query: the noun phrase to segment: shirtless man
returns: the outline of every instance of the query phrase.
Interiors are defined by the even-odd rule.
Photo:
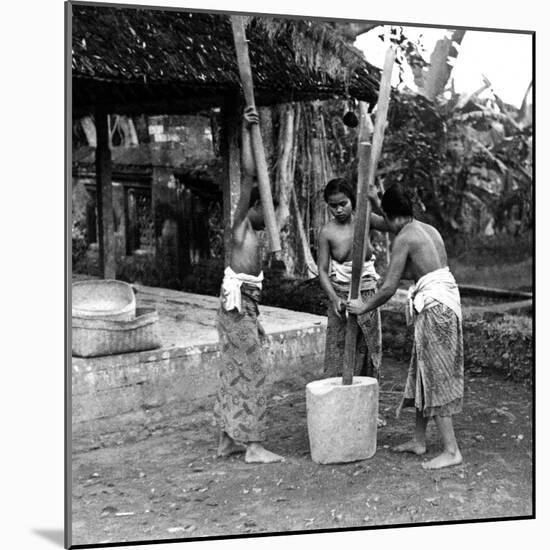
[[[348,311],[359,315],[377,308],[388,300],[397,290],[400,279],[413,279],[415,284],[409,291],[408,317],[414,320],[414,345],[403,399],[398,411],[405,406],[416,406],[416,425],[413,439],[394,448],[398,452],[411,452],[422,456],[426,451],[426,429],[429,418],[434,418],[443,441],[443,453],[421,465],[426,469],[436,469],[461,464],[462,458],[454,433],[452,415],[461,411],[463,392],[463,349],[460,299],[457,285],[447,265],[447,256],[444,243],[438,230],[413,218],[411,197],[399,184],[395,184],[384,193],[382,205],[386,220],[396,235],[393,245],[390,265],[383,284],[378,291],[365,303],[359,300],[348,301],[346,305]]]
[[[342,374],[346,325],[345,310],[345,303],[349,296],[352,263],[351,258],[355,216],[355,192],[349,183],[340,177],[328,182],[323,194],[332,218],[321,230],[319,238],[318,265],[320,283],[330,300],[328,311],[328,315],[324,370],[328,376],[337,376]],[[379,310],[373,310],[359,316],[358,321],[361,331],[358,336],[354,375],[364,375],[379,378],[382,353],[381,324]],[[367,235],[365,241],[366,251],[360,285],[360,297],[364,301],[374,294],[379,277],[374,267],[374,260],[372,247]],[[370,218],[370,228],[386,231],[389,229],[383,217],[371,213]],[[382,418],[379,423],[383,424]]]
[[[242,165],[243,171],[239,201],[235,211],[232,233],[232,248],[229,266],[225,270],[221,294],[221,305],[218,312],[217,323],[222,359],[219,375],[220,381],[214,412],[220,429],[218,456],[227,456],[245,451],[245,461],[264,463],[284,461],[283,457],[265,449],[262,444],[266,437],[266,407],[265,386],[267,377],[263,360],[261,341],[263,330],[258,321],[258,307],[263,277],[257,231],[264,229],[264,216],[258,188],[252,186],[256,171],[251,149],[250,126],[258,123],[258,115],[252,106],[244,110],[244,120],[242,138]]]

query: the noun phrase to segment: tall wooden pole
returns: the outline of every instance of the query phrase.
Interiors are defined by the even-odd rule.
[[[239,104],[237,93],[227,96],[221,110],[221,141],[220,148],[224,162],[224,175],[222,187],[223,195],[224,246],[224,255],[225,267],[230,264],[232,240],[231,231],[234,211],[239,197],[241,176],[239,137],[240,137],[239,127],[240,118],[237,113]]]
[[[99,106],[95,113],[96,132],[97,136],[96,153],[96,176],[97,202],[99,217],[99,228],[100,260],[104,279],[114,279],[116,275],[115,246],[112,194],[112,165],[108,121],[108,113]]]
[[[271,253],[280,252],[281,248],[278,228],[276,221],[265,154],[259,126],[255,124],[251,126],[251,141],[257,174],[258,183],[264,214],[266,229],[269,238]],[[252,75],[249,58],[248,45],[245,33],[243,16],[230,16],[232,27],[239,71],[246,105],[255,107]]]
[[[391,88],[391,76],[395,55],[391,46],[387,51],[381,80],[373,134],[372,146],[365,140],[366,126],[362,117],[359,135],[358,152],[359,157],[358,174],[358,194],[352,248],[352,276],[350,292],[350,299],[356,299],[359,294],[359,288],[365,252],[366,235],[368,239],[370,211],[369,195],[368,190],[374,183],[374,179],[383,141]],[[344,353],[344,361],[342,385],[352,385],[355,362],[356,343],[358,328],[356,315],[349,314],[347,323]]]

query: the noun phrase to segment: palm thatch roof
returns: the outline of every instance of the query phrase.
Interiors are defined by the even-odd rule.
[[[112,113],[151,113],[190,112],[221,105],[228,94],[239,90],[240,83],[229,17],[225,14],[128,7],[100,6],[72,3],[72,84],[73,110],[76,115],[92,111],[95,104],[104,104]],[[379,70],[368,63],[359,51],[348,44],[330,25],[316,21],[253,17],[248,19],[247,34],[257,103],[261,105],[290,101],[344,97],[348,88],[350,96],[373,103],[376,99],[379,85]]]

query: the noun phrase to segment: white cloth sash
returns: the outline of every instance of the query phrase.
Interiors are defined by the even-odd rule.
[[[262,288],[262,282],[264,277],[262,272],[257,276],[255,276],[243,273],[236,273],[228,266],[224,272],[224,278],[222,284],[222,301],[224,309],[228,311],[236,308],[240,313],[242,309],[241,296],[241,286],[244,282],[255,286],[261,290]]]
[[[414,316],[419,313],[426,307],[433,306],[435,301],[441,303],[452,309],[460,321],[461,319],[461,311],[460,296],[457,283],[448,266],[445,267],[435,270],[423,276],[413,285],[409,288],[408,292],[407,323],[410,324],[414,321]]]
[[[348,286],[351,282],[352,276],[352,260],[340,263],[331,258],[330,265],[329,278],[335,284]],[[376,271],[374,264],[374,254],[370,260],[364,262],[362,269],[360,284],[360,290],[376,288],[376,282],[380,277]]]

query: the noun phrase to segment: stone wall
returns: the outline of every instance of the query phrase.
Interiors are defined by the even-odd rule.
[[[156,430],[174,424],[178,417],[202,409],[210,411],[216,389],[218,365],[220,358],[217,342],[204,345],[85,359],[72,357],[72,443],[74,452],[81,452],[95,448],[131,442],[145,438]],[[304,384],[321,376],[325,340],[326,324],[322,323],[309,328],[269,333],[265,345],[265,362],[267,366],[270,386],[275,381],[287,379],[298,380]]]

